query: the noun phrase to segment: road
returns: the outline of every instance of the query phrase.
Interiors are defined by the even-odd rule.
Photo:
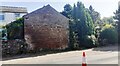
[[[31,57],[23,58],[8,60],[2,61],[2,64],[81,64],[82,62],[82,52],[86,52],[86,56],[87,64],[118,64],[118,55],[117,46],[113,46],[115,47],[110,47],[94,48],[86,50],[78,51],[74,51],[59,53],[54,54],[50,54],[42,56]]]

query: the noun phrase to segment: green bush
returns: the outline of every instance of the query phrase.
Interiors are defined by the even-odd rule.
[[[10,23],[3,27],[4,28],[5,28],[6,32],[5,31],[3,32],[2,33],[2,39],[4,36],[4,34],[7,33],[7,42],[2,41],[2,51],[3,55],[12,54],[22,53],[26,51],[27,51],[27,45],[24,40],[24,19],[22,18],[18,19],[17,20]]]
[[[100,33],[99,37],[99,41],[101,45],[110,44],[116,44],[118,40],[118,36],[117,29],[116,29],[113,27],[107,27],[103,29]]]
[[[17,20],[10,23],[5,26],[5,27],[7,30],[8,37],[6,37],[10,40],[17,39],[24,39],[24,24],[23,26],[24,21],[23,18],[19,18],[21,19],[17,19]]]
[[[85,46],[82,46],[88,48],[97,46],[97,40],[95,36],[94,35],[88,36],[90,35],[86,35],[84,38],[84,44],[83,45]]]

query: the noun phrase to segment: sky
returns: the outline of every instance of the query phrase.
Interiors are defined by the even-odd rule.
[[[113,12],[115,12],[118,8],[118,1],[120,1],[120,0],[34,0],[36,1],[30,0],[0,0],[0,6],[11,6],[22,7],[26,7],[29,13],[30,12],[31,12],[37,9],[41,8],[46,5],[49,4],[58,11],[60,12],[63,11],[64,8],[63,8],[65,4],[71,4],[73,7],[73,4],[78,2],[79,1],[83,3],[84,3],[85,7],[88,8],[89,8],[90,5],[92,5],[95,11],[99,12],[101,15],[101,17],[105,17],[114,16]]]

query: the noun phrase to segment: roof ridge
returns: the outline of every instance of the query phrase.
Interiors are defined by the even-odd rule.
[[[25,7],[21,7],[9,6],[0,6],[1,7],[13,8],[27,8]]]
[[[23,7],[18,7],[6,6],[0,6],[0,11],[5,12],[10,12],[14,13],[18,12],[23,13],[27,13],[27,8]]]
[[[46,14],[54,14],[55,16],[58,15],[63,16],[61,17],[68,18],[66,17],[65,16],[61,14],[51,6],[49,4],[45,6],[44,6],[41,8],[35,10],[25,15],[25,16],[29,15],[33,15]]]

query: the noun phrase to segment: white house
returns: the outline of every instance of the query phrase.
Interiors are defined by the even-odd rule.
[[[0,26],[5,25],[13,21],[14,21],[19,18],[26,14],[27,14],[27,8],[23,7],[18,7],[4,6],[0,6]]]

